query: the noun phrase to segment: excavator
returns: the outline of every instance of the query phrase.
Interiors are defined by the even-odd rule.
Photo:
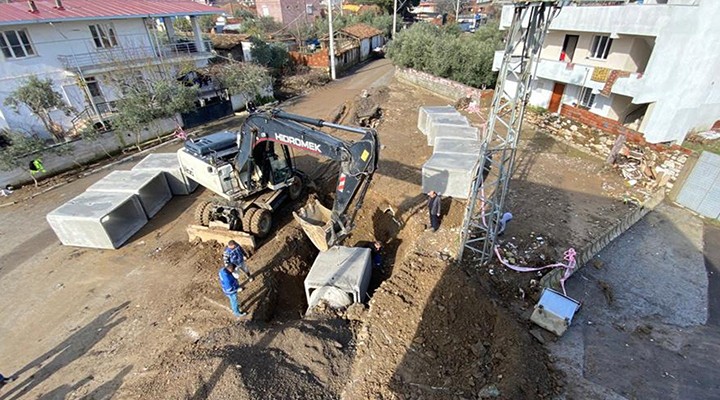
[[[260,238],[268,236],[272,229],[273,213],[288,200],[295,200],[301,196],[307,176],[297,169],[291,151],[292,147],[340,162],[340,170],[332,209],[326,208],[315,199],[293,214],[315,246],[322,252],[343,241],[349,234],[378,164],[379,144],[377,133],[374,129],[341,125],[290,113],[277,109],[259,111],[253,110],[237,132],[224,131],[186,142],[177,154],[182,171],[189,178],[218,195],[219,199],[202,202],[195,211],[195,222],[206,227],[212,222],[234,231],[243,231]],[[361,135],[357,141],[348,141],[333,136],[316,128],[331,128]]]

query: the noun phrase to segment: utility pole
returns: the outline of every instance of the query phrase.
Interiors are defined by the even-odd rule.
[[[329,31],[329,43],[330,63],[331,79],[334,80],[336,79],[335,61],[334,46],[334,32],[333,28],[332,7],[332,0],[328,0],[328,9]]]
[[[455,21],[457,23],[459,18],[460,8],[460,1],[462,0],[457,0],[456,6]]]
[[[398,1],[399,0],[394,0],[394,10],[393,17],[392,34],[390,38],[395,39],[397,23],[398,2]]]

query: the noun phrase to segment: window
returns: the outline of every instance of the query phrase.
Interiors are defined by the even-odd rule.
[[[582,107],[591,108],[594,104],[596,95],[591,91],[594,91],[590,88],[584,87],[581,90],[579,97],[580,102],[579,102]]]
[[[311,15],[312,15],[314,11],[313,4],[305,4],[306,14]]]
[[[262,15],[265,16],[269,16],[270,14],[269,9],[267,5],[263,5],[262,8]]]
[[[607,59],[613,39],[608,36],[595,36],[592,42],[590,58],[603,59]]]
[[[111,24],[97,24],[93,25],[90,25],[89,28],[93,38],[96,48],[109,48],[117,46],[117,41],[114,29]]]
[[[12,59],[23,58],[35,55],[36,53],[31,44],[26,30],[9,30],[5,31],[0,31],[0,50],[7,59]]]

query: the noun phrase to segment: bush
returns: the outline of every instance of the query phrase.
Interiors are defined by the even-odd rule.
[[[268,43],[256,37],[252,37],[251,40],[252,45],[251,52],[252,58],[254,62],[268,68],[278,71],[282,69],[289,64],[290,59],[288,51],[283,45],[275,43]]]
[[[498,74],[492,71],[492,63],[495,51],[501,49],[503,35],[498,28],[497,24],[484,25],[473,34],[463,34],[453,27],[438,27],[425,23],[416,23],[409,29],[399,32],[395,40],[388,45],[387,55],[396,65],[415,69],[445,78],[454,80],[470,86],[481,88],[494,87]]]

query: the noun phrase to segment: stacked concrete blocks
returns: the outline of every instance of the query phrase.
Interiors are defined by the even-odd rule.
[[[130,193],[119,193],[85,192],[66,203],[48,214],[46,218],[51,227],[63,245],[107,249],[114,249],[119,247],[147,223],[147,217],[138,197]]]
[[[463,154],[471,156],[479,155],[482,147],[481,142],[472,138],[458,138],[442,137],[436,139],[433,154],[442,154],[446,153],[453,154]]]
[[[152,217],[159,212],[162,208],[172,197],[172,193],[165,177],[164,172],[158,171],[114,171],[88,188],[86,192],[119,193],[127,193],[137,196],[148,218]]]
[[[198,183],[188,178],[183,173],[176,153],[158,153],[149,155],[132,168],[133,171],[163,171],[173,195],[189,195],[198,187]]]
[[[427,130],[427,145],[434,146],[436,137],[446,136],[455,137],[468,137],[473,134],[472,132],[474,129],[474,135],[477,139],[477,129],[470,126],[469,122],[466,117],[463,116],[458,113],[457,115],[430,115]],[[450,131],[457,132],[453,135],[449,134]]]
[[[328,288],[338,289],[348,295],[353,302],[358,303],[362,302],[365,298],[370,281],[371,273],[371,254],[369,249],[338,246],[334,246],[327,251],[319,253],[310,270],[304,282],[306,297],[310,309],[321,299],[318,295],[312,296],[317,291],[327,294],[333,303],[340,303],[336,290],[328,290]]]
[[[478,155],[474,155],[451,153],[434,153],[428,161],[423,165],[422,178],[422,186],[424,192],[435,191],[444,195],[456,198],[467,199],[474,172],[479,159]]]
[[[420,107],[417,127],[421,128],[421,122],[425,121],[421,131],[426,134],[428,144],[434,146],[433,154],[423,166],[422,175],[423,192],[435,191],[447,196],[464,199],[468,197],[473,176],[478,166],[481,155],[482,144],[479,139],[479,130],[469,124],[469,121],[452,107]]]
[[[419,108],[418,125],[418,129],[425,135],[427,135],[427,131],[429,124],[429,115],[460,115],[454,107],[450,106],[425,106]]]

